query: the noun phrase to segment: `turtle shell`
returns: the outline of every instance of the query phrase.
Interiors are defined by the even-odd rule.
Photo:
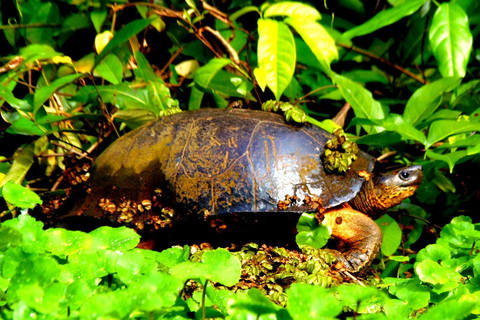
[[[202,109],[197,111],[184,112],[165,117],[132,131],[115,141],[95,160],[89,183],[89,194],[75,210],[77,215],[84,214],[98,217],[107,214],[123,214],[126,221],[133,215],[146,212],[152,214],[156,211],[170,209],[184,216],[195,214],[219,215],[229,213],[290,212],[311,212],[317,210],[319,206],[327,209],[347,202],[355,196],[365,182],[364,173],[373,172],[374,159],[362,151],[345,174],[327,174],[324,170],[321,157],[325,144],[333,135],[311,124],[299,125],[288,124],[283,116],[269,112],[240,109]]]

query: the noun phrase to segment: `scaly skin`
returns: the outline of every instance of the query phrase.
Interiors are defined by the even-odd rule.
[[[369,217],[363,213],[356,210],[348,206],[339,208],[331,209],[324,213],[323,223],[331,229],[332,236],[340,240],[349,247],[344,253],[332,249],[332,251],[343,265],[344,269],[350,272],[357,272],[362,268],[369,264],[377,256],[382,242],[383,236],[381,231],[377,224]]]

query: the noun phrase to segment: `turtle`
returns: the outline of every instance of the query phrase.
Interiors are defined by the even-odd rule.
[[[265,214],[271,222],[281,216],[294,214],[297,218],[302,212],[315,212],[331,230],[332,237],[341,240],[343,252],[333,249],[344,270],[356,272],[370,263],[377,256],[382,240],[382,232],[372,218],[377,216],[413,194],[422,180],[422,167],[417,165],[394,170],[383,174],[374,174],[375,158],[361,150],[345,173],[329,173],[325,171],[322,158],[326,143],[332,138],[332,134],[312,124],[290,124],[279,114],[257,110],[231,108],[227,109],[204,109],[182,112],[164,117],[131,131],[118,139],[102,152],[93,163],[86,195],[78,201],[70,215],[108,218],[113,221],[130,224],[141,230],[166,230],[179,221],[194,221],[193,225],[205,221],[218,232],[228,227],[222,221],[228,217],[243,217],[252,223]]]

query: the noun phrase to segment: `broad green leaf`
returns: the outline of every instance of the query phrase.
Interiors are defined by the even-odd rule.
[[[469,301],[464,299],[454,299],[452,300],[445,300],[438,304],[431,307],[426,312],[421,314],[417,319],[420,320],[443,319],[468,319],[472,317],[472,311],[476,308],[478,308],[478,300]]]
[[[359,26],[352,28],[344,33],[341,37],[340,41],[346,41],[358,36],[366,35],[371,33],[384,27],[392,24],[407,16],[412,14],[418,10],[427,0],[410,0],[406,2],[393,8],[390,8],[382,11],[377,14],[371,19]]]
[[[436,243],[435,244],[431,244],[426,246],[426,247],[419,251],[416,258],[417,262],[421,262],[421,261],[429,259],[440,263],[442,261],[447,260],[451,258],[451,254],[448,248]]]
[[[453,78],[444,78],[423,86],[416,90],[409,99],[404,110],[403,118],[407,124],[415,126],[428,117],[437,109],[441,102],[440,98],[443,93],[451,91],[459,85],[461,80],[458,78]]]
[[[6,101],[9,105],[18,110],[27,111],[31,111],[32,109],[31,105],[25,100],[19,99],[18,99],[13,95],[11,91],[10,91],[5,88],[0,88],[0,98]],[[1,105],[1,101],[0,99],[0,103]]]
[[[475,131],[480,131],[480,123],[476,122],[471,122],[451,120],[439,120],[432,123],[430,127],[429,133],[427,139],[427,148],[431,146],[435,143],[441,141],[450,136],[457,134]]]
[[[189,99],[188,109],[189,111],[196,110],[200,109],[201,107],[202,100],[204,95],[204,91],[200,90],[198,86],[192,86],[191,91]]]
[[[50,252],[55,255],[62,257],[77,253],[77,252],[91,248],[93,241],[93,237],[90,235],[84,232],[68,230],[60,228],[50,228],[45,231],[44,235],[40,241],[39,246],[44,247],[46,251]]]
[[[97,33],[100,33],[102,29],[101,29],[104,22],[106,18],[108,13],[106,9],[107,8],[103,9],[95,9],[91,11],[90,16],[92,22],[94,26]]]
[[[26,118],[24,113],[21,113],[15,110],[10,111],[2,113],[3,118],[10,124],[6,131],[11,134],[30,135],[36,135],[40,136],[44,135],[47,130],[41,126],[34,122],[28,118]]]
[[[396,296],[407,304],[411,312],[413,310],[417,310],[421,308],[426,307],[430,301],[430,293],[427,287],[421,284],[418,278],[407,279],[395,278],[385,278],[384,281],[388,286],[390,293]]]
[[[109,54],[95,67],[94,74],[99,76],[111,83],[115,85],[121,83],[123,76],[123,68],[122,64],[116,55],[112,54]]]
[[[449,167],[450,173],[452,173],[455,165],[459,160],[465,157],[469,156],[468,152],[465,150],[456,151],[448,153],[442,154],[435,152],[431,150],[427,150],[426,155],[428,157],[432,159],[437,160],[443,161],[447,163]]]
[[[317,249],[322,248],[327,242],[330,237],[330,233],[326,225],[320,225],[317,219],[314,214],[303,213],[300,218],[296,226],[298,233],[296,236],[296,242],[300,247],[305,245],[310,246]]]
[[[132,249],[136,247],[140,241],[140,236],[132,229],[125,227],[114,228],[105,226],[106,227],[101,227],[89,233],[93,237],[93,241],[92,248],[95,249],[123,250],[127,250]]]
[[[415,265],[415,270],[417,274],[421,281],[430,283],[434,285],[439,284],[444,284],[451,281],[458,281],[461,279],[461,275],[458,273],[442,266],[438,262],[428,259],[420,262]]]
[[[343,307],[342,301],[337,298],[333,291],[324,288],[320,286],[316,286],[300,283],[295,283],[287,290],[288,300],[287,309],[294,320],[317,319],[333,319],[339,315],[342,311]]]
[[[342,284],[336,288],[335,292],[339,292],[336,296],[342,303],[344,305],[356,310],[360,313],[373,312],[375,309],[379,311],[382,306],[387,298],[385,293],[373,287],[366,287],[358,285]]]
[[[390,113],[387,117],[383,123],[383,127],[387,130],[392,131],[398,133],[402,136],[402,140],[414,140],[419,142],[425,145],[427,140],[423,132],[415,128],[409,124],[404,122],[403,118],[399,114]],[[381,123],[383,122],[378,122]]]
[[[72,74],[57,79],[48,85],[40,88],[35,92],[34,99],[34,115],[38,111],[45,101],[47,101],[50,97],[53,94],[59,89],[64,86],[75,81],[84,76],[84,74]]]
[[[59,9],[57,3],[53,2],[30,2],[34,7],[34,12],[28,20],[22,22],[29,24],[35,24],[42,25],[48,23],[56,24],[60,22],[60,16]],[[46,27],[44,28],[25,28],[25,34],[27,43],[47,44],[51,46],[55,46],[55,41],[53,40],[54,32],[53,28]]]
[[[194,76],[194,82],[203,88],[208,89],[211,81],[220,70],[224,67],[233,62],[229,59],[218,59],[216,58],[211,60],[205,65],[199,68],[196,72]]]
[[[344,98],[352,107],[355,113],[356,117],[374,120],[383,119],[385,118],[385,114],[380,103],[373,98],[372,93],[357,83],[341,75],[335,74],[333,78],[334,83],[338,85],[340,92]]]
[[[144,29],[148,27],[152,20],[150,19],[141,19],[135,20],[130,22],[126,25],[122,27],[119,31],[117,31],[112,39],[97,57],[95,60],[95,66],[99,64],[99,62],[107,56],[113,49],[129,40],[129,38],[135,35]]]
[[[192,279],[199,279],[203,284],[207,280],[218,282],[226,286],[233,286],[238,282],[241,272],[241,266],[240,261],[225,249],[220,248],[213,251],[208,251],[203,254],[201,263],[187,261],[187,262],[180,263],[172,267],[170,273],[176,277],[183,280]]]
[[[395,253],[401,243],[402,237],[402,232],[396,221],[388,215],[386,214],[380,218],[375,221],[382,231],[384,236],[383,241],[381,245],[381,250],[384,255],[389,256]]]
[[[293,35],[285,23],[270,19],[258,19],[258,26],[259,37],[258,44],[258,67],[262,69],[267,81],[267,85],[273,92],[278,101],[289,84],[293,75],[295,69],[296,55],[294,39]]]
[[[284,20],[297,31],[313,53],[323,68],[326,73],[331,73],[330,65],[333,60],[338,59],[338,52],[335,45],[335,41],[325,29],[325,28],[316,21],[304,18],[296,18],[290,17]]]
[[[38,204],[42,204],[42,201],[38,195],[34,192],[27,188],[15,183],[11,180],[2,186],[1,193],[6,201],[10,204],[20,208],[34,208]]]
[[[288,1],[284,1],[270,5],[264,12],[263,17],[266,18],[277,16],[285,16],[295,18],[309,19],[313,20],[317,20],[321,19],[321,16],[317,10],[313,7],[304,3]]]
[[[443,77],[464,77],[466,72],[467,63],[471,54],[473,40],[469,24],[468,17],[464,10],[458,5],[454,3],[445,2],[438,7],[432,20],[429,32],[429,40],[434,55],[439,65],[439,70]]]

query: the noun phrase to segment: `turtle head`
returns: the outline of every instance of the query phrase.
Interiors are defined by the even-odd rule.
[[[365,213],[371,215],[377,215],[382,212],[401,203],[405,199],[411,196],[417,189],[423,178],[422,166],[416,165],[402,168],[374,176],[371,180],[366,182],[358,194],[352,201],[352,206]]]

